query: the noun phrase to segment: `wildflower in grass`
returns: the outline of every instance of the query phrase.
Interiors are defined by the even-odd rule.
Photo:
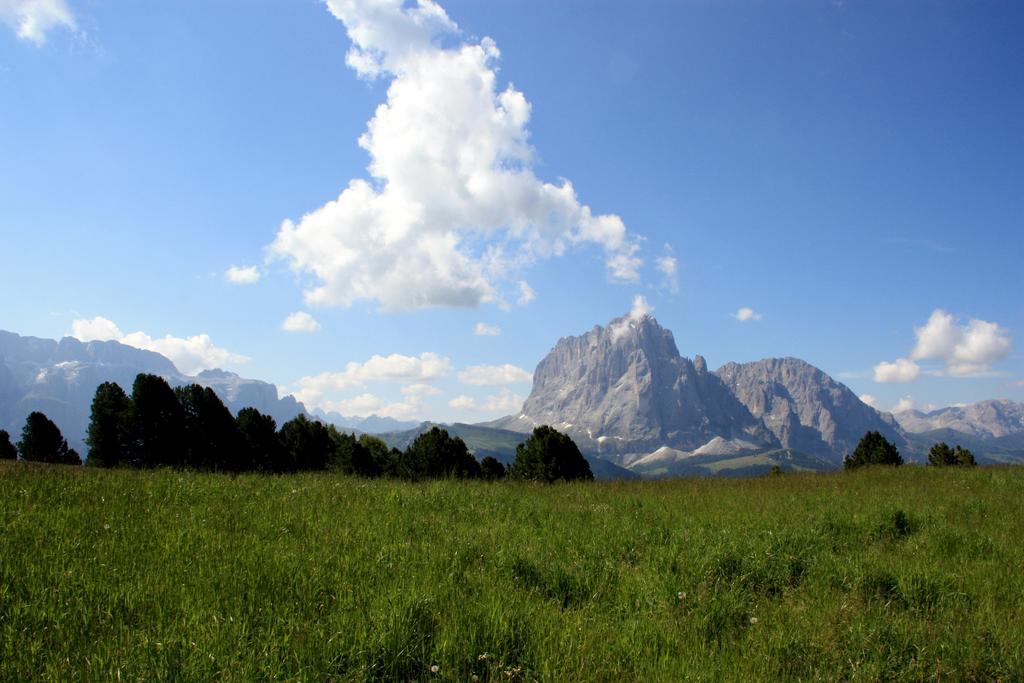
[[[754,616],[751,616],[749,620],[750,624],[755,625],[759,622],[758,618]]]
[[[435,664],[430,667],[430,670],[432,674],[437,674],[439,671],[439,666]]]
[[[677,595],[677,597],[680,602],[685,601],[685,600],[687,596],[686,592],[680,591]]]
[[[487,661],[490,657],[489,653],[485,652],[477,656],[477,660],[482,662],[483,661]]]

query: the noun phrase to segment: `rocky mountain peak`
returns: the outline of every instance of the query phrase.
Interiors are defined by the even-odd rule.
[[[672,333],[647,314],[631,314],[617,318],[580,336],[562,338],[535,369],[533,388],[520,416],[503,422],[502,427],[526,430],[537,424],[550,424],[572,435],[583,446],[624,462],[631,453],[646,453],[662,446],[694,450],[717,436],[761,444],[772,443],[771,436],[730,393],[717,376],[707,372],[706,362],[701,358],[696,363],[680,356]]]
[[[866,405],[848,388],[814,366],[800,359],[787,357],[765,359],[748,363],[726,363],[715,373],[748,409],[778,440],[782,446],[837,462],[853,448],[866,431],[878,431],[899,445],[905,443],[893,418]]]

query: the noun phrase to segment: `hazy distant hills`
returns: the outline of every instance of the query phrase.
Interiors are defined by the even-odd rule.
[[[728,363],[711,374],[703,357],[681,358],[671,332],[661,327],[652,316],[621,317],[579,336],[562,338],[536,368],[533,388],[520,413],[492,422],[487,425],[524,433],[539,424],[550,424],[569,433],[585,452],[591,452],[647,477],[692,474],[747,474],[764,471],[776,464],[786,469],[813,470],[836,468],[867,431],[878,431],[895,443],[907,459],[922,461],[935,441],[944,440],[970,446],[983,461],[1024,463],[1024,405],[1007,401],[992,401],[925,414],[901,414],[898,420],[863,403],[849,388],[807,362],[794,358],[771,358],[749,363]]]
[[[980,456],[983,462],[1024,463],[1024,404],[1003,399],[983,401],[968,405],[943,408],[926,413],[915,410],[902,411],[895,415],[908,440],[907,450],[913,457],[924,458],[931,445],[938,441],[961,445],[970,449]]]
[[[419,426],[420,422],[399,420],[394,418],[372,415],[364,417],[344,416],[335,411],[324,411],[317,408],[310,412],[312,416],[345,430],[351,430],[373,434],[406,430]]]
[[[212,388],[233,412],[250,406],[274,417],[280,424],[305,411],[305,407],[291,396],[279,397],[277,387],[267,382],[243,378],[234,373],[221,370],[206,370],[193,377],[181,373],[170,360],[158,353],[142,350],[113,341],[95,341],[84,343],[69,336],[58,341],[18,335],[0,330],[0,426],[18,439],[27,414],[35,410],[42,411],[55,421],[73,446],[81,449],[87,427],[92,399],[99,384],[109,381],[116,382],[130,394],[137,373],[150,373],[164,377],[173,387],[194,382]]]
[[[808,363],[795,358],[767,359],[749,363],[728,363],[711,373],[701,355],[691,360],[680,356],[672,334],[650,316],[625,316],[579,336],[562,338],[536,368],[532,390],[520,413],[476,426],[459,423],[444,427],[464,440],[479,458],[489,454],[509,464],[517,446],[536,425],[549,424],[573,437],[599,478],[694,475],[707,476],[756,474],[777,465],[790,470],[835,469],[866,431],[876,430],[895,442],[907,460],[925,461],[929,447],[939,440],[971,448],[981,462],[1024,463],[1024,404],[999,399],[927,412],[905,411],[893,416],[865,405],[849,388]],[[17,439],[29,411],[41,410],[57,423],[74,447],[81,448],[96,387],[104,381],[116,382],[129,392],[137,373],[156,373],[175,386],[193,382],[211,387],[234,413],[248,405],[274,417],[280,424],[307,410],[291,396],[280,397],[276,385],[221,370],[206,370],[193,377],[181,373],[167,357],[111,341],[47,340],[0,331],[0,425]],[[357,418],[314,410],[309,415],[347,430],[380,434],[390,446],[403,448],[430,425],[373,416]]]

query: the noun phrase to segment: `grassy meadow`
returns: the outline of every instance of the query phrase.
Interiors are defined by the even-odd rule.
[[[1024,680],[1024,468],[985,468],[963,471],[909,467],[829,474],[791,474],[753,479],[693,479],[558,485],[461,481],[422,483],[356,479],[325,474],[235,477],[167,471],[120,471],[0,464],[0,679],[7,681],[498,680]]]

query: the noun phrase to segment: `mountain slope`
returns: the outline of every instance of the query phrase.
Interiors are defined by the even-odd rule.
[[[717,376],[708,372],[703,358],[687,359],[680,356],[671,332],[661,327],[652,316],[620,317],[604,327],[596,326],[583,336],[562,338],[536,368],[532,390],[520,414],[491,424],[516,431],[527,431],[540,424],[549,424],[569,434],[584,450],[623,464],[663,446],[681,450],[695,450],[717,437],[761,448],[777,445],[772,434],[739,402]]]
[[[743,364],[727,363],[715,373],[747,408],[775,437],[784,448],[796,450],[840,464],[843,456],[852,451],[866,431],[878,431],[899,447],[905,446],[905,440],[893,418],[865,404],[848,388],[817,368],[802,360],[791,358],[771,358]]]
[[[274,417],[280,424],[305,411],[304,407],[291,396],[279,398],[276,386],[262,381],[243,378],[234,373],[218,370],[207,370],[194,377],[180,373],[171,361],[158,353],[139,349],[113,341],[95,341],[84,343],[69,336],[58,341],[18,335],[0,330],[0,426],[17,438],[29,413],[37,409],[53,419],[73,446],[82,449],[96,387],[103,382],[114,382],[130,393],[137,373],[151,373],[162,377],[175,387],[194,382],[212,388],[233,412],[250,406]]]
[[[915,410],[904,411],[894,414],[895,418],[904,430],[911,433],[920,433],[945,429],[951,430],[979,438],[998,438],[1024,433],[1024,403],[1002,399],[982,401],[964,406],[954,406],[938,409],[927,413]]]

